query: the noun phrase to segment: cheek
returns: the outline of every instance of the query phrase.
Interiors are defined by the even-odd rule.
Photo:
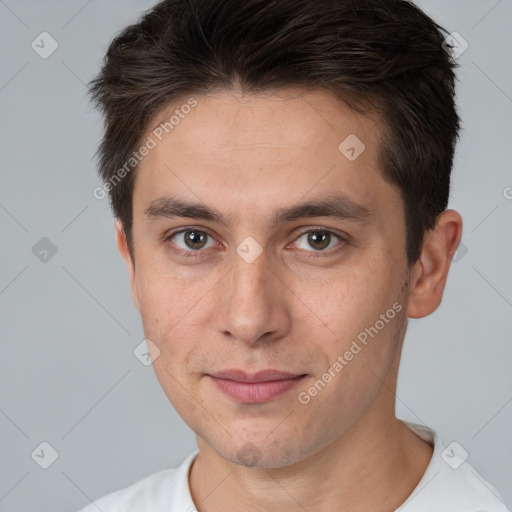
[[[316,292],[314,298],[308,298],[311,307],[329,332],[332,346],[338,350],[346,346],[366,328],[370,327],[379,319],[379,315],[391,307],[394,301],[398,299],[387,278],[386,274],[375,268],[369,269],[345,269],[342,273],[332,276],[328,285],[323,287]],[[382,277],[386,275],[386,281]]]
[[[175,356],[181,345],[173,341],[182,337],[182,332],[186,327],[188,318],[187,313],[190,308],[187,297],[184,297],[182,291],[169,284],[168,280],[161,279],[156,275],[141,274],[139,286],[140,313],[144,331],[145,337],[149,339],[159,348],[161,355],[160,359],[171,359],[170,355]],[[177,297],[183,297],[184,300],[177,300]]]
[[[194,304],[198,302],[199,286],[186,283],[159,265],[154,262],[150,262],[137,268],[137,285],[141,306],[141,314],[145,322],[152,323],[156,317],[159,323],[164,327],[177,322],[179,318],[183,317],[192,309]]]
[[[201,371],[198,354],[203,345],[202,341],[205,337],[204,332],[205,328],[212,328],[212,307],[208,293],[212,284],[202,283],[191,284],[159,275],[155,273],[142,280],[144,284],[140,292],[141,310],[141,317],[146,338],[150,339],[160,349],[160,357],[154,362],[155,370],[159,378],[172,383],[172,377],[182,376],[182,380],[194,381],[195,377],[192,373]]]
[[[344,284],[330,287],[328,291],[319,298],[318,307],[323,320],[331,332],[329,336],[317,341],[318,349],[324,351],[328,356],[330,372],[334,377],[325,385],[332,390],[326,392],[335,402],[348,407],[357,408],[376,392],[394,360],[403,335],[402,330],[406,320],[405,309],[400,292],[400,282],[398,278],[390,279],[389,273],[368,272],[359,274],[355,273],[345,280],[340,279],[336,282]]]
[[[316,375],[313,382],[308,383],[310,387],[300,390],[307,394],[302,396],[303,402],[309,398],[310,402],[305,406],[307,416],[317,423],[319,417],[333,417],[336,413],[340,415],[338,424],[330,424],[327,428],[333,434],[346,428],[362,414],[372,402],[381,389],[388,373],[394,362],[400,345],[399,341],[402,327],[405,320],[404,316],[397,315],[376,334],[372,331],[373,336],[368,334],[364,344],[356,337],[348,338],[330,351],[329,359],[330,363],[324,374]],[[364,335],[368,332],[363,330]]]

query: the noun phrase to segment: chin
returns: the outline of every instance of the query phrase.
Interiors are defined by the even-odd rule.
[[[271,442],[263,437],[258,440],[241,439],[238,435],[238,442],[234,443],[231,438],[225,446],[217,446],[211,445],[218,455],[229,462],[245,467],[258,468],[279,468],[289,466],[299,462],[310,456],[304,449],[304,445],[300,446],[294,440],[293,444],[285,444],[285,441],[276,439]],[[309,447],[312,454],[315,450],[311,447]]]

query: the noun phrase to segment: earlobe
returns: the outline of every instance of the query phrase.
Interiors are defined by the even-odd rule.
[[[121,221],[117,218],[115,222],[116,239],[116,243],[119,251],[127,267],[129,278],[133,301],[138,311],[140,311],[140,303],[135,273],[135,265],[129,249],[127,240]]]
[[[454,210],[446,210],[438,216],[436,227],[425,233],[422,251],[419,259],[414,266],[409,299],[406,313],[409,318],[422,318],[432,313],[440,306],[451,262],[460,242],[462,234],[462,219],[459,213]]]

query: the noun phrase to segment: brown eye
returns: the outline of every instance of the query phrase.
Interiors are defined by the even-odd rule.
[[[188,248],[193,249],[201,249],[205,246],[207,238],[207,234],[203,232],[197,231],[184,231],[184,241]]]
[[[194,252],[203,252],[202,250],[215,246],[215,240],[205,231],[193,229],[184,229],[173,233],[165,239],[177,248],[175,252],[180,252],[184,254]]]
[[[329,251],[332,247],[341,246],[347,241],[343,237],[331,231],[320,229],[310,229],[310,230],[302,233],[296,240],[295,245],[300,249],[307,251],[311,253],[318,252],[330,253],[335,251]]]
[[[331,238],[330,234],[328,232],[316,231],[312,231],[308,233],[307,240],[311,247],[312,247],[316,250],[322,250],[329,246]]]

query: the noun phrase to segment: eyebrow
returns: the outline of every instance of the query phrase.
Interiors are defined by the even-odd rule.
[[[366,206],[355,202],[342,193],[301,203],[288,207],[279,208],[274,211],[270,221],[273,226],[308,217],[328,217],[348,221],[365,225],[370,223],[374,216],[374,212]],[[233,222],[233,216],[225,216],[216,209],[201,203],[184,201],[171,197],[161,197],[151,201],[144,212],[151,220],[159,218],[169,218],[180,217],[198,219],[215,222],[227,227]]]

